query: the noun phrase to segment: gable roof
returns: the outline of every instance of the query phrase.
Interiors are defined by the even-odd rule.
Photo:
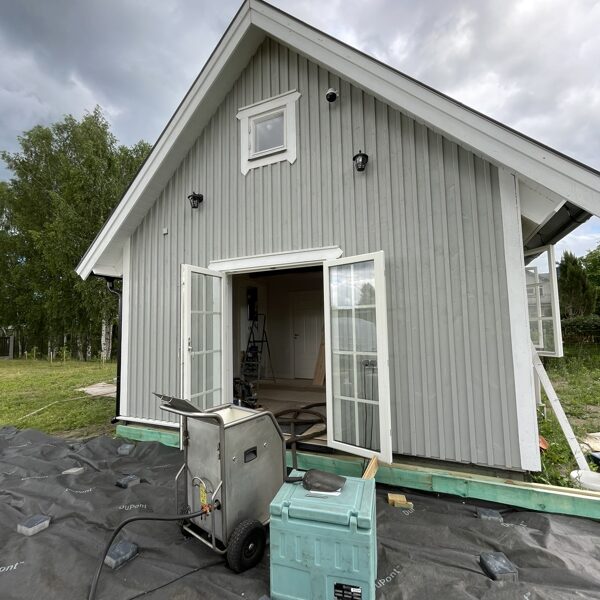
[[[526,180],[543,186],[588,213],[600,215],[600,172],[560,153],[470,108],[260,0],[245,0],[197,78],[162,132],[149,155],[121,200],[83,257],[75,271],[84,279],[93,271],[100,274],[118,276],[122,275],[121,256],[123,245],[140,223],[194,142],[265,37],[271,37],[374,96],[497,165],[504,166]]]

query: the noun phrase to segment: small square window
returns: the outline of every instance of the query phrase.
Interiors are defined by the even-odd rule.
[[[286,160],[293,164],[296,159],[296,103],[300,96],[298,92],[294,90],[240,109],[236,116],[240,120],[241,144],[241,171],[244,175],[251,169]]]
[[[260,116],[250,120],[251,136],[252,141],[251,158],[271,152],[278,151],[285,149],[285,111],[281,111],[264,116]]]

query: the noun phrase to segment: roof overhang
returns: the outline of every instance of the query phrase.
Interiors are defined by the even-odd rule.
[[[346,80],[495,164],[511,171],[522,181],[544,196],[551,196],[560,206],[550,212],[550,218],[567,202],[586,213],[600,215],[600,173],[485,116],[259,0],[246,0],[240,9],[198,77],[171,119],[126,193],[82,259],[76,270],[84,280],[93,271],[102,275],[103,269],[122,272],[121,257],[123,243],[135,230],[262,41],[268,36],[280,42]]]

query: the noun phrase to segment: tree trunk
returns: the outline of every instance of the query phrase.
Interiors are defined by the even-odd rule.
[[[102,322],[101,347],[101,359],[104,361],[110,360],[112,349],[112,334],[114,325],[113,325],[112,321],[108,321],[107,319],[103,319]]]

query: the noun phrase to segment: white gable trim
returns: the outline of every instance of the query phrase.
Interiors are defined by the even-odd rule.
[[[82,259],[76,270],[84,280],[99,262],[110,264],[121,251],[121,246],[139,224],[226,93],[232,75],[242,68],[265,35],[272,37],[382,100],[494,163],[545,187],[589,212],[600,216],[600,176],[494,122],[437,92],[322,33],[259,0],[246,0],[202,71],[154,147],[150,155],[121,201]]]
[[[218,79],[229,60],[233,52],[240,43],[251,26],[249,8],[247,2],[238,13],[198,77],[185,97],[162,134],[157,141],[150,154],[121,200],[78,265],[76,271],[83,279],[87,278],[115,236],[121,229],[143,195],[150,195],[152,202],[162,190],[162,185],[152,185],[155,175],[161,168],[167,171],[169,177],[178,166],[178,161],[169,161],[169,156],[176,142],[186,133],[185,129],[203,99]],[[191,144],[199,132],[187,132]],[[147,209],[138,217],[136,225],[142,220]],[[133,226],[127,232],[127,238],[133,231]]]
[[[329,37],[257,0],[251,0],[252,22],[272,36],[347,80],[372,93],[383,101],[412,116],[480,155],[530,178],[591,213],[600,215],[600,178],[584,168],[501,126],[443,95],[434,91],[385,65]]]

